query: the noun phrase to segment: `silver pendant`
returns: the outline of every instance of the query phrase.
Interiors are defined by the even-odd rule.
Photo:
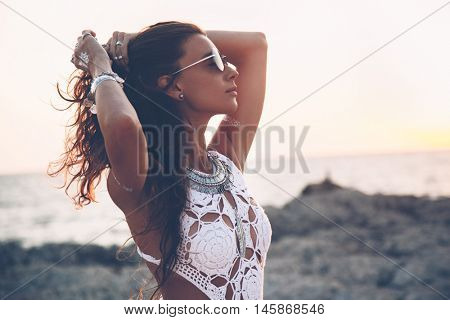
[[[233,183],[234,179],[231,169],[225,162],[219,159],[217,155],[207,153],[213,164],[213,173],[209,174],[187,167],[186,174],[189,179],[190,185],[193,189],[203,193],[213,194],[222,193],[226,190],[230,190]],[[239,244],[238,245],[239,256],[242,258],[245,257],[245,250],[246,240],[241,218],[238,213],[238,207],[234,208],[236,221],[235,225]]]
[[[235,210],[236,224],[238,234],[239,246],[239,253],[242,258],[245,256],[245,235],[243,227],[241,218],[238,215],[238,211],[236,206]]]
[[[245,255],[245,251],[244,253],[245,248],[244,235],[243,226],[242,228],[242,223],[239,219],[237,225],[238,229],[239,245],[239,249],[240,257],[244,257]]]

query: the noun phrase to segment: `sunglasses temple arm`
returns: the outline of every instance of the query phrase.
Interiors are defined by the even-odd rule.
[[[181,69],[174,73],[172,74],[175,74],[184,70],[195,65],[208,59],[214,56],[215,55],[211,55],[209,56],[204,58],[187,66]]]

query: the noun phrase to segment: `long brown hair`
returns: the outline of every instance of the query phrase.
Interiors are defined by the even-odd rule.
[[[187,197],[187,186],[186,179],[180,179],[180,173],[186,173],[180,154],[182,139],[167,139],[166,133],[159,129],[163,126],[182,128],[185,123],[175,100],[158,87],[157,80],[160,76],[169,74],[181,67],[176,63],[184,54],[182,46],[189,37],[195,34],[207,35],[201,28],[193,24],[175,21],[167,21],[154,24],[141,30],[128,44],[128,73],[113,62],[112,69],[124,79],[124,92],[136,111],[143,128],[148,146],[149,169],[143,191],[144,196],[148,199],[155,198],[148,205],[148,223],[140,234],[150,231],[150,222],[156,228],[160,229],[162,235],[160,249],[162,255],[161,262],[157,269],[157,275],[162,270],[161,280],[149,299],[153,298],[167,280],[177,261],[177,248],[181,240],[179,218],[186,205]],[[101,181],[103,169],[111,168],[97,117],[81,104],[90,89],[92,78],[88,72],[76,70],[68,81],[67,93],[71,98],[64,98],[57,83],[57,90],[62,99],[72,103],[65,110],[75,104],[76,108],[73,122],[67,126],[73,131],[66,135],[65,151],[60,159],[49,164],[47,173],[53,177],[63,171],[65,179],[64,186],[66,195],[71,184],[77,179],[80,183],[77,189],[77,194],[72,198],[79,209],[95,200],[95,188]],[[173,130],[169,134],[181,137],[183,130]],[[155,169],[156,164],[164,168],[164,172]],[[58,166],[54,172],[49,172],[52,165]],[[67,185],[67,173],[73,176]],[[172,84],[173,77],[166,88]]]

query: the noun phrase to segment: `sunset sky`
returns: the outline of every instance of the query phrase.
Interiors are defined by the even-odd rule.
[[[132,1],[37,1],[0,1],[0,18],[1,42],[0,59],[2,66],[0,105],[0,147],[2,151],[0,174],[45,171],[49,162],[58,158],[63,149],[64,127],[71,114],[54,110],[50,104],[62,109],[68,105],[56,93],[56,81],[64,85],[74,67],[70,62],[72,48],[83,29],[93,29],[101,43],[105,43],[114,31],[135,32],[158,21],[177,20],[194,23],[206,30],[260,31],[265,33],[269,45],[266,98],[261,124],[270,123],[262,131],[274,126],[285,129],[285,142],[278,142],[280,136],[275,133],[271,137],[271,155],[289,155],[288,128],[292,125],[298,138],[305,126],[310,127],[302,148],[304,156],[319,156],[424,151],[450,148],[450,45],[448,34],[450,27],[450,4],[431,14],[444,5],[445,1],[269,1]],[[249,158],[256,158],[262,153],[254,143]],[[308,98],[281,116],[276,116],[308,96]],[[213,117],[211,125],[216,125],[222,116]]]

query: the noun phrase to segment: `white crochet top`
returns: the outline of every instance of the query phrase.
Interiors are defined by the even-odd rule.
[[[189,187],[187,207],[180,217],[182,235],[178,253],[180,261],[174,266],[174,271],[192,283],[212,300],[231,299],[235,300],[250,299],[263,299],[264,269],[268,250],[271,242],[272,230],[269,220],[262,207],[253,198],[244,181],[242,173],[229,158],[214,150],[210,150],[228,165],[233,176],[230,190],[223,193],[213,194],[202,193]],[[246,235],[245,256],[241,258],[239,254],[237,232],[235,228],[235,210],[225,196],[227,192],[232,195],[241,217],[244,231]],[[138,247],[137,253],[146,260],[155,264],[159,264],[160,260],[142,252]]]

